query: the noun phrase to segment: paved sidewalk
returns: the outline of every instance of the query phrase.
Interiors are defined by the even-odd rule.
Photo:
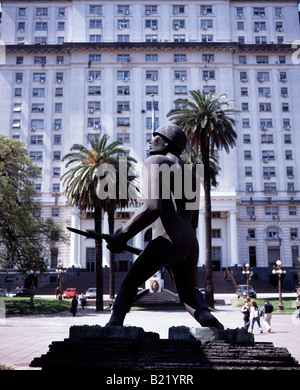
[[[110,312],[96,313],[93,307],[88,307],[84,310],[79,308],[75,318],[68,311],[54,315],[26,316],[16,316],[0,317],[0,363],[13,367],[17,370],[37,370],[29,367],[30,362],[35,358],[47,352],[52,341],[60,341],[69,336],[69,328],[73,325],[97,325],[103,326],[108,322]],[[184,325],[197,328],[197,322],[185,311],[164,311],[142,310],[140,311],[132,311],[126,316],[125,325],[144,327],[144,331],[151,331],[159,333],[161,338],[168,338],[168,327]],[[260,334],[256,324],[254,329],[255,341],[273,342],[275,346],[286,347],[293,357],[300,362],[300,320],[295,319],[295,315],[281,314],[275,314],[272,320],[272,332]],[[226,328],[234,328],[241,327],[243,323],[239,308],[228,306],[219,306],[215,316],[223,323]]]

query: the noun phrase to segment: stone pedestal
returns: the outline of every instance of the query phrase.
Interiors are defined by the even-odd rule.
[[[229,329],[222,331],[211,328],[203,328],[173,327],[169,329],[169,339],[160,339],[158,333],[146,332],[141,328],[135,327],[112,327],[86,326],[71,326],[70,331],[70,337],[64,341],[54,342],[50,345],[48,353],[31,361],[31,367],[39,367],[49,371],[61,369],[84,370],[196,370],[287,370],[299,370],[300,366],[285,348],[274,347],[272,343],[255,343],[252,335],[248,334],[244,329]]]

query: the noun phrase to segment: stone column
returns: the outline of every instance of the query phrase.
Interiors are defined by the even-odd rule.
[[[237,211],[235,210],[230,210],[229,213],[230,236],[230,266],[235,266],[233,265],[238,264],[238,253],[237,234],[237,226],[236,219]]]
[[[205,256],[206,242],[205,225],[204,210],[199,210],[199,216],[197,233],[197,237],[199,245],[199,256],[198,265],[199,267],[205,265]]]
[[[103,267],[108,266],[109,268],[110,264],[110,252],[107,248],[107,244],[105,240],[102,240],[103,261]],[[108,215],[107,211],[106,213],[105,211],[103,214],[103,234],[109,234]]]
[[[72,233],[71,234],[70,257],[70,262],[69,266],[75,266],[75,267],[79,266],[79,246],[80,238],[78,234]],[[71,217],[71,226],[72,228],[79,229],[79,212],[78,208],[74,206],[73,208],[72,206]]]

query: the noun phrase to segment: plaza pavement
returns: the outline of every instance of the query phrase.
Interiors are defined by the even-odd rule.
[[[4,364],[12,367],[16,370],[39,370],[39,368],[32,368],[28,365],[35,357],[39,357],[47,352],[52,341],[61,341],[69,336],[69,328],[73,325],[98,325],[103,326],[108,322],[110,312],[97,313],[91,305],[84,310],[79,308],[74,318],[69,311],[51,315],[4,316],[0,309],[0,364]],[[168,328],[174,326],[180,326],[197,327],[197,322],[184,310],[148,310],[130,311],[125,320],[125,325],[142,327],[146,331],[158,332],[161,338],[168,338]],[[255,342],[271,342],[277,347],[286,347],[293,357],[300,362],[300,320],[296,320],[296,314],[274,314],[272,320],[272,332],[260,334],[256,324],[254,331]],[[243,325],[242,316],[240,309],[229,305],[215,307],[219,310],[215,314],[219,321],[223,323],[226,328],[234,329]],[[226,296],[224,301],[228,302],[230,297]]]

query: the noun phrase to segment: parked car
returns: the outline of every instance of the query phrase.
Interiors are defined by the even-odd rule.
[[[238,285],[236,290],[237,298],[246,298],[247,296],[247,285]],[[251,285],[249,285],[249,297],[252,298],[256,298],[256,294],[257,295],[255,291]]]
[[[23,288],[23,287],[21,288],[12,290],[8,295],[10,297],[30,297],[31,295],[31,290],[27,288]],[[34,295],[34,292],[33,293]]]
[[[85,294],[85,295],[87,299],[91,299],[96,298],[96,288],[88,288],[88,289]]]
[[[75,288],[67,288],[63,293],[63,299],[71,299],[75,297],[78,293],[77,289]]]
[[[0,288],[0,297],[7,297],[8,295],[8,294],[4,289]]]

